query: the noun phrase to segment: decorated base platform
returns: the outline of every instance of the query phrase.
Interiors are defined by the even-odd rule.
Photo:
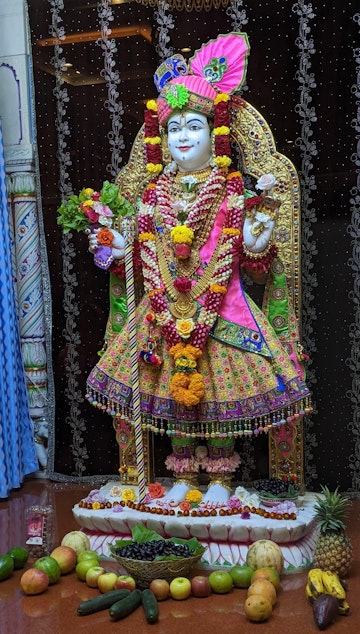
[[[287,518],[287,514],[278,514],[266,507],[239,514],[230,514],[224,509],[216,509],[211,516],[208,511],[200,516],[185,515],[176,508],[165,511],[154,503],[150,505],[149,511],[140,510],[121,505],[110,492],[117,483],[109,483],[100,489],[99,493],[109,501],[109,508],[85,508],[78,504],[73,507],[73,515],[80,527],[89,537],[91,549],[106,557],[110,556],[109,546],[116,540],[131,538],[132,528],[137,524],[142,524],[149,529],[154,530],[164,537],[173,537],[186,538],[195,537],[206,547],[200,567],[210,569],[225,567],[245,563],[248,549],[253,542],[260,539],[271,539],[280,546],[284,556],[284,573],[300,572],[311,566],[317,533],[314,517],[315,494],[307,493],[297,499],[296,518]]]

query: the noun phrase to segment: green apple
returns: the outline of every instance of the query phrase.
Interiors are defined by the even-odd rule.
[[[175,577],[170,583],[170,595],[173,599],[178,600],[183,600],[189,597],[191,593],[191,583],[189,579],[185,577]]]
[[[209,576],[209,580],[211,588],[214,593],[223,594],[229,593],[233,587],[233,580],[229,572],[222,570],[217,570],[212,572]]]
[[[82,581],[86,581],[86,575],[88,570],[96,566],[98,566],[98,561],[94,559],[88,559],[77,564],[75,570],[77,577]]]
[[[89,587],[96,588],[98,588],[98,579],[101,575],[105,573],[106,571],[103,567],[99,566],[93,566],[87,570],[85,579],[86,583]]]
[[[98,563],[99,559],[99,554],[95,551],[90,550],[86,550],[82,552],[77,556],[77,563],[90,559],[95,559]]]
[[[47,574],[49,578],[50,585],[56,583],[59,579],[61,575],[61,571],[60,567],[58,563],[55,559],[50,556],[45,556],[35,561],[33,567],[37,569],[41,570]]]

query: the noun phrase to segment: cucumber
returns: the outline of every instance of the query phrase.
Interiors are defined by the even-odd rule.
[[[125,617],[133,612],[141,603],[141,591],[135,588],[129,595],[122,599],[116,602],[111,606],[109,610],[109,614],[112,619],[117,620]]]
[[[149,588],[142,591],[141,599],[146,618],[149,623],[154,623],[158,620],[159,612],[158,602],[153,592]]]
[[[115,602],[125,598],[130,594],[130,590],[126,589],[120,589],[107,592],[99,596],[81,603],[80,604],[77,609],[77,615],[83,616],[91,614],[108,608],[112,606]]]

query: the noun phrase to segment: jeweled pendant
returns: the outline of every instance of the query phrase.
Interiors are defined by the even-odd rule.
[[[194,316],[197,310],[197,305],[194,301],[189,298],[187,294],[183,293],[179,293],[179,296],[177,300],[169,305],[169,309],[172,315],[177,318],[181,319],[190,318]]]

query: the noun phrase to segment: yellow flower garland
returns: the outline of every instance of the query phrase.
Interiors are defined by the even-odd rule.
[[[170,233],[171,240],[176,244],[188,244],[190,247],[194,238],[194,232],[188,227],[184,225],[180,225],[173,228]]]
[[[178,367],[177,362],[181,360],[188,361],[188,365],[181,366],[185,368],[189,368],[190,372],[186,373],[182,371],[176,371],[173,376],[170,383],[170,391],[177,402],[186,406],[190,407],[198,404],[203,397],[205,392],[205,388],[203,376],[198,372],[195,371],[196,365],[196,360],[202,355],[202,351],[198,348],[189,344],[179,343],[170,348],[170,354],[174,357],[175,363],[175,367]]]

